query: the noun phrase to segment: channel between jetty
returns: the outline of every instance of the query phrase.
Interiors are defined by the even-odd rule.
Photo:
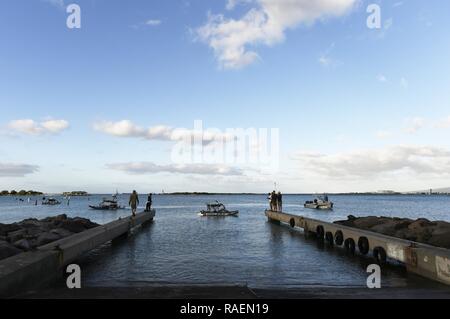
[[[361,255],[367,255],[371,254],[379,264],[384,264],[390,259],[401,263],[405,265],[408,271],[423,277],[439,282],[450,285],[450,250],[384,235],[370,231],[362,230],[356,228],[309,218],[302,216],[268,210],[266,210],[265,214],[270,222],[289,224],[293,228],[299,228],[303,229],[305,236],[313,236],[319,240],[323,241],[330,246],[342,246],[351,254],[356,253],[356,248]]]
[[[54,242],[38,247],[35,251],[25,252],[20,254],[0,261],[0,297],[5,298],[12,297],[30,290],[45,286],[63,276],[64,268],[89,251],[105,243],[117,238],[126,236],[134,227],[147,224],[152,221],[155,215],[155,210],[140,213],[133,217],[125,217]]]

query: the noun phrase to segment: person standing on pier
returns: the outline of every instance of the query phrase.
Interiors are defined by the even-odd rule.
[[[152,201],[152,194],[151,192],[148,196],[147,202],[146,205],[146,212],[147,212],[151,211]]]
[[[130,195],[129,204],[131,206],[132,214],[133,218],[136,214],[137,206],[139,204],[139,200],[138,195],[136,191],[137,190],[133,190],[132,194]]]
[[[278,212],[282,212],[282,195],[280,191],[279,191],[277,195],[277,210]]]
[[[270,199],[272,200],[270,200],[271,204],[271,209],[272,211],[276,211],[277,207],[277,196],[275,190],[271,193]]]

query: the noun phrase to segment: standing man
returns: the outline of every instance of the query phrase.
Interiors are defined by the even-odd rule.
[[[148,199],[146,205],[146,212],[147,212],[151,211],[152,201],[152,194],[151,192],[148,196]]]
[[[133,218],[136,214],[137,206],[139,204],[139,200],[138,195],[136,191],[137,190],[133,190],[132,194],[130,195],[129,204],[131,206],[132,214]]]
[[[277,197],[278,201],[278,205],[277,206],[278,212],[282,212],[282,195],[280,191],[279,190]]]
[[[275,190],[271,193],[271,209],[272,211],[276,211],[277,205],[277,196]]]

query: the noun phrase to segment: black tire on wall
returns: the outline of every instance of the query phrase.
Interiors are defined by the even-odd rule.
[[[369,243],[368,239],[365,237],[363,236],[359,238],[358,242],[358,246],[359,252],[363,255],[367,255],[367,254],[369,251],[370,250]]]
[[[295,219],[293,218],[291,218],[289,223],[292,228],[296,227],[295,226]]]
[[[333,246],[334,244],[334,237],[332,233],[333,232],[326,232],[325,236],[325,240],[328,245]]]
[[[316,233],[317,239],[322,240],[324,239],[325,231],[324,232],[324,227],[322,225],[318,225],[316,229]]]
[[[356,245],[354,240],[351,238],[349,238],[344,241],[344,245],[347,252],[353,255],[355,254]]]
[[[334,236],[334,241],[336,245],[341,246],[344,242],[344,237],[342,231],[338,230],[338,232],[337,230]]]
[[[375,259],[379,265],[383,265],[386,264],[387,260],[387,256],[386,252],[383,247],[375,247],[373,251],[373,255]]]

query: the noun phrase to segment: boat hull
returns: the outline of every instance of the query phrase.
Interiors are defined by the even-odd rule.
[[[238,216],[239,212],[240,211],[236,211],[218,212],[214,212],[202,211],[198,214],[201,216],[206,217],[217,217],[234,216]]]
[[[328,204],[304,204],[305,209],[306,208],[320,210],[331,210],[333,209],[332,205]]]

